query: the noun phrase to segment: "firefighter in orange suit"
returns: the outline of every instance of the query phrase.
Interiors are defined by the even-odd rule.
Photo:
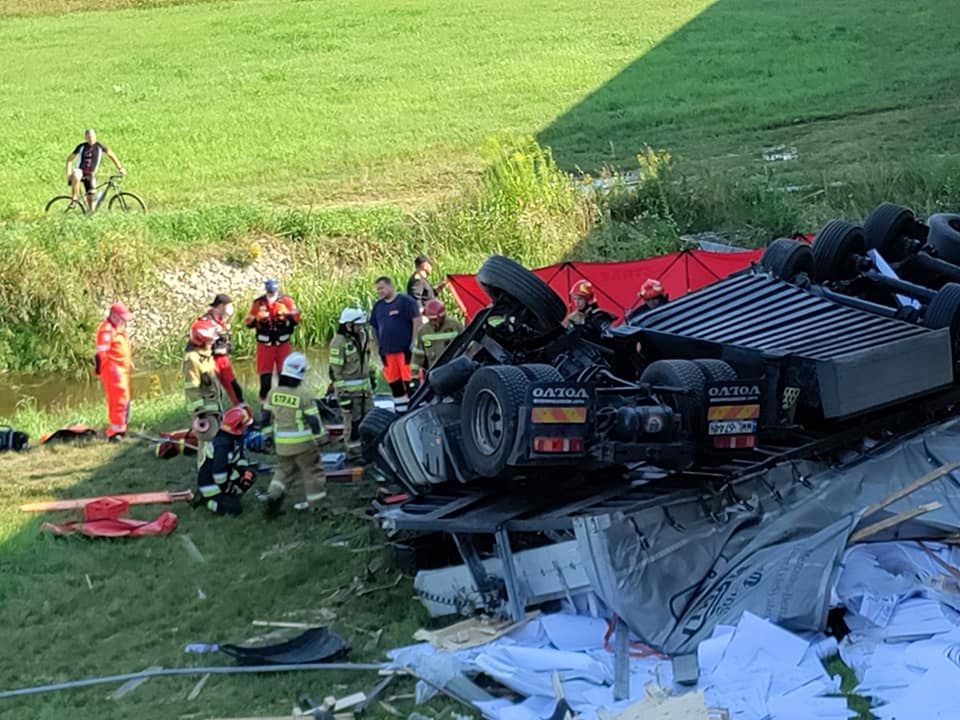
[[[265,283],[265,294],[256,299],[244,321],[247,327],[255,329],[257,342],[256,367],[260,382],[259,395],[261,410],[271,389],[274,371],[280,373],[284,361],[291,351],[290,337],[300,320],[300,312],[291,298],[280,293],[279,281],[269,278]]]
[[[94,372],[99,377],[104,389],[108,411],[108,424],[106,435],[110,442],[119,442],[126,433],[130,407],[130,376],[132,368],[131,350],[126,330],[126,325],[131,316],[125,304],[117,302],[110,307],[107,318],[100,323],[96,332],[94,363]]]

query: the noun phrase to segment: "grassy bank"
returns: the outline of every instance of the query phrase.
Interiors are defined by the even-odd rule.
[[[142,298],[139,304],[163,309],[165,334],[137,346],[140,363],[172,363],[179,357],[185,324],[200,311],[198,307],[165,307],[158,274],[170,269],[194,267],[199,259],[214,258],[242,266],[263,252],[280,251],[290,264],[280,275],[306,317],[296,342],[313,347],[328,341],[342,306],[372,302],[372,280],[384,273],[404,281],[414,256],[426,252],[434,257],[437,274],[474,271],[489,253],[507,254],[533,267],[564,259],[621,260],[676,250],[680,234],[708,230],[727,231],[742,244],[755,245],[778,235],[814,230],[833,217],[861,219],[881,200],[893,199],[924,212],[960,207],[960,166],[946,161],[886,168],[882,173],[851,169],[838,181],[799,191],[787,191],[770,175],[738,179],[720,175],[687,176],[664,151],[644,150],[633,161],[640,182],[628,185],[613,171],[610,190],[599,193],[577,189],[550,154],[530,139],[507,143],[490,142],[484,147],[487,168],[459,197],[414,212],[390,206],[314,210],[263,205],[203,207],[191,210],[167,210],[145,215],[48,218],[0,224],[0,253],[11,261],[0,265],[0,304],[6,320],[0,327],[0,368],[15,370],[84,370],[88,366],[92,333],[104,306],[116,298]],[[240,354],[251,352],[249,332],[235,332]],[[253,284],[237,302],[239,312],[259,287]]]
[[[22,503],[45,499],[193,487],[194,458],[158,461],[145,445],[131,442],[123,446],[56,447],[0,457],[0,469],[9,480],[0,489],[0,623],[4,628],[5,651],[0,659],[0,683],[4,690],[95,675],[133,672],[153,665],[171,667],[224,664],[226,657],[186,655],[183,648],[190,642],[238,642],[270,631],[250,625],[253,619],[329,623],[352,644],[351,660],[380,661],[386,649],[411,642],[411,632],[428,621],[421,605],[412,601],[410,581],[397,579],[381,536],[368,521],[355,515],[369,490],[332,487],[328,512],[318,518],[289,513],[269,524],[248,497],[247,513],[236,519],[219,518],[181,504],[132,508],[131,516],[149,519],[168,509],[179,515],[179,527],[171,537],[108,541],[53,537],[39,530],[43,521],[63,522],[72,513],[29,515],[16,509]],[[319,697],[370,689],[378,678],[371,674],[306,673],[283,675],[212,677],[196,700],[186,699],[199,677],[153,679],[120,700],[108,699],[114,685],[0,702],[0,718],[60,719],[66,707],[77,717],[109,719],[258,716],[287,714],[300,691]],[[151,429],[177,427],[184,422],[180,395],[138,401],[134,421]],[[79,415],[101,422],[98,408],[85,408],[67,413],[19,418],[29,430],[50,429]],[[182,542],[188,535],[205,560],[193,559]],[[396,702],[407,713],[413,708],[408,700]],[[409,692],[409,686],[400,682],[392,692]],[[356,582],[353,591],[333,596]],[[362,590],[389,585],[372,593]]]

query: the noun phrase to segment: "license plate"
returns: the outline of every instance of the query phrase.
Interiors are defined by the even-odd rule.
[[[729,435],[752,434],[757,431],[757,422],[754,420],[732,420],[730,421],[711,421],[708,425],[708,435],[712,436],[721,435]]]

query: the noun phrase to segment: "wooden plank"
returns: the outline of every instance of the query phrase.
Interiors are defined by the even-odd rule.
[[[862,520],[874,514],[923,487],[955,470],[960,469],[960,461],[957,461],[939,466],[910,484],[893,493],[886,498],[875,504],[868,507],[861,518]]]
[[[211,676],[209,672],[200,678],[189,694],[187,698],[188,701],[192,701],[197,698]]]
[[[942,503],[935,501],[910,510],[904,511],[884,520],[865,527],[853,533],[848,540],[848,544],[853,544],[884,530],[924,514],[942,508]]]
[[[20,511],[31,512],[41,512],[76,509],[81,509],[91,502],[101,500],[107,497],[123,500],[132,505],[171,503],[181,501],[190,501],[193,497],[193,492],[189,490],[172,492],[156,492],[110,495],[106,496],[82,498],[64,500],[30,503],[20,506]]]

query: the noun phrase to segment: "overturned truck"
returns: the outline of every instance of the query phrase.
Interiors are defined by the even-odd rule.
[[[918,222],[909,210],[884,204],[868,220],[865,228],[836,221],[827,225],[811,246],[791,239],[772,242],[760,264],[613,327],[564,326],[565,303],[534,274],[505,257],[490,256],[476,276],[492,301],[447,349],[402,416],[377,408],[360,426],[365,454],[387,478],[398,482],[416,496],[448,484],[542,482],[579,473],[590,483],[623,476],[639,466],[668,473],[698,468],[744,467],[769,456],[799,456],[823,450],[825,444],[880,429],[907,429],[952,406],[960,319],[960,272],[960,243],[949,253],[957,216],[934,216],[930,226]],[[898,276],[897,268],[909,270],[909,279]]]

